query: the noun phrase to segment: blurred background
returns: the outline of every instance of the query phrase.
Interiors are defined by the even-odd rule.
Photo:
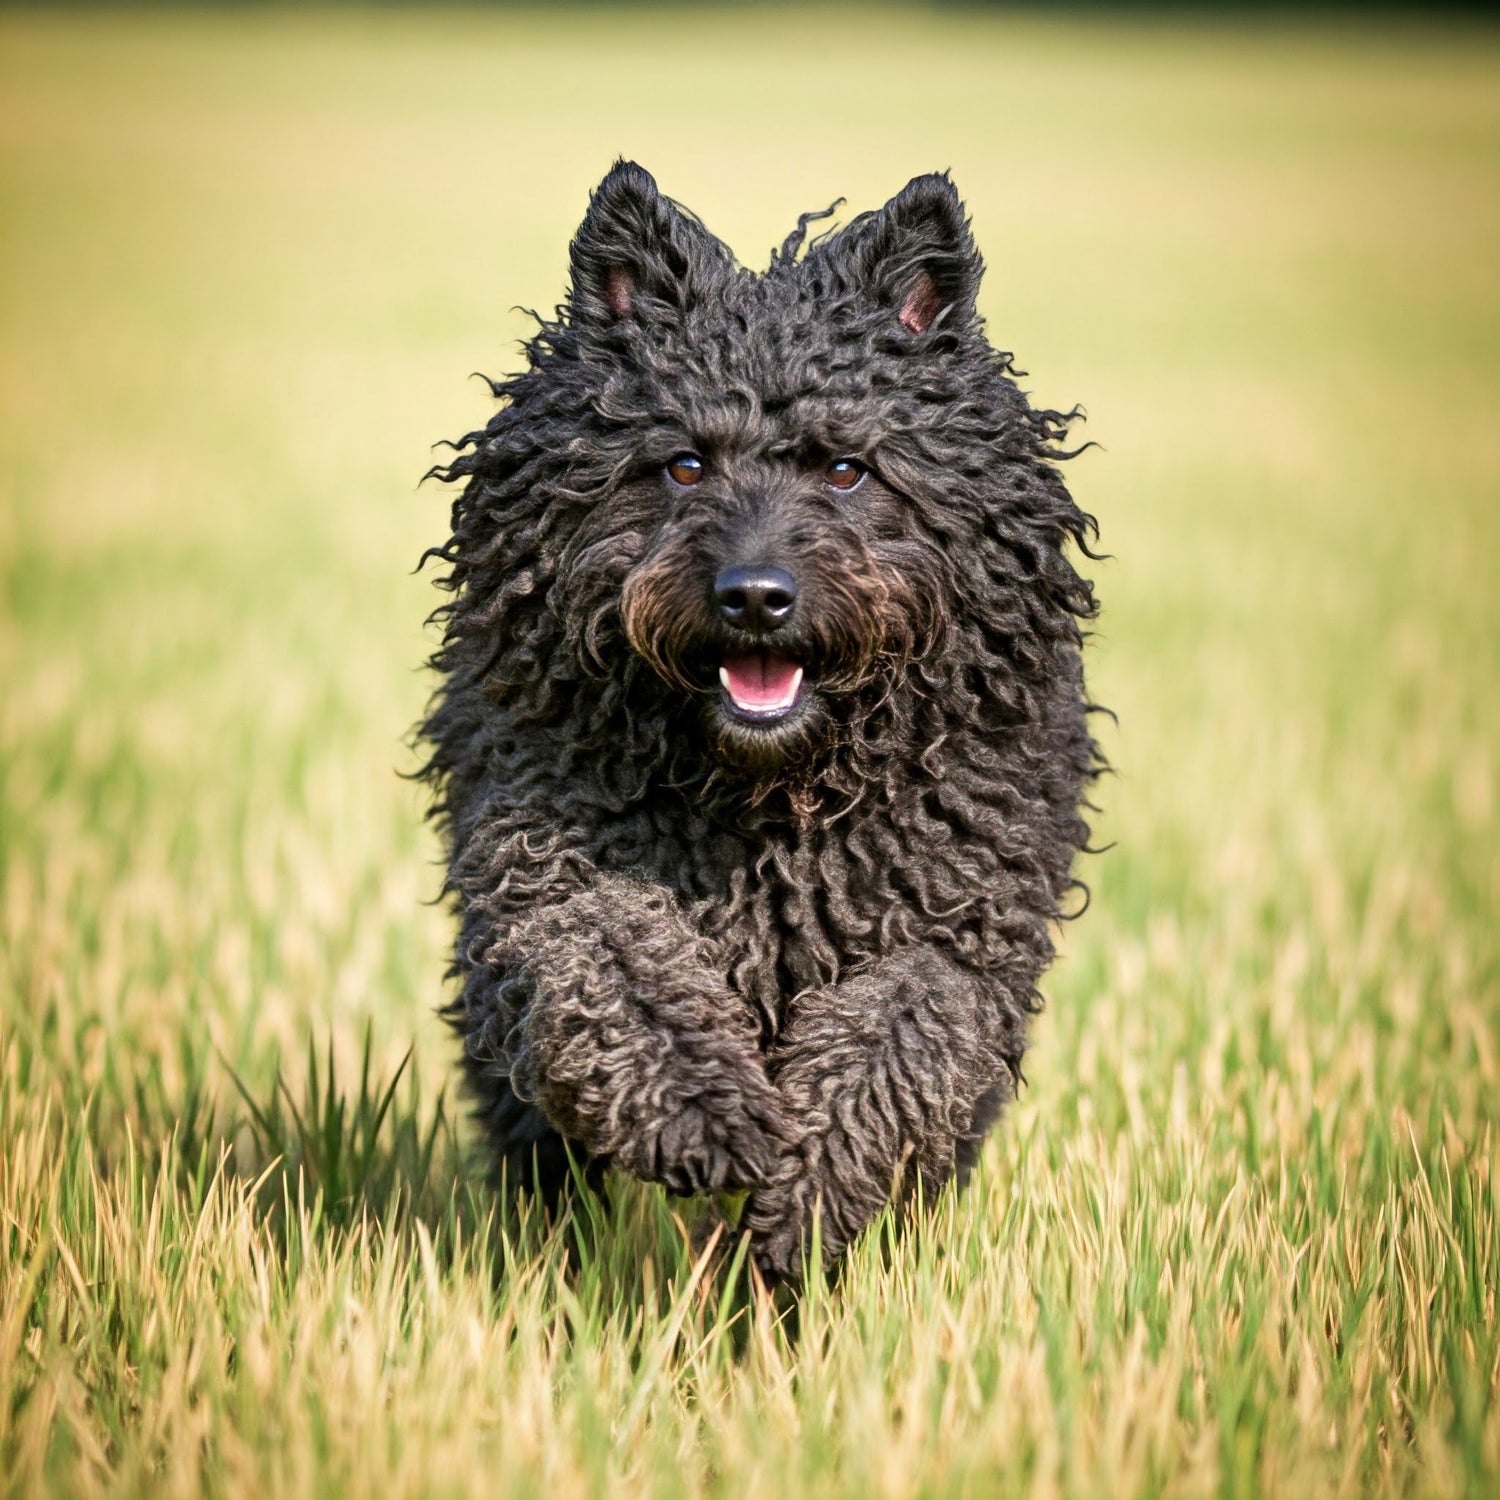
[[[1494,1495],[1500,1470],[1500,921],[1500,30],[1480,15],[1407,11],[692,5],[662,7],[0,9],[0,1489],[20,1495],[637,1494]],[[895,1253],[872,1234],[803,1338],[690,1292],[680,1204],[621,1188],[578,1241],[532,1228],[501,1241],[465,1161],[451,1042],[436,1017],[450,928],[408,734],[430,688],[423,618],[441,598],[413,565],[447,530],[431,445],[484,422],[493,404],[472,371],[513,371],[532,308],[554,307],[589,189],[623,153],[758,266],[805,209],[877,207],[916,173],[951,168],[989,266],[980,307],[1040,403],[1086,408],[1093,447],[1066,467],[1111,559],[1091,567],[1104,606],[1088,665],[1114,775],[1100,784],[1090,911],[1065,930],[1019,1102],[992,1137],[974,1187]]]
[[[684,5],[668,7],[8,10],[0,14],[0,681],[0,1025],[28,1079],[130,1117],[156,1098],[159,1130],[225,1058],[257,1080],[314,1035],[353,1045],[368,1021],[387,1064],[416,1042],[419,1074],[435,1089],[449,1076],[448,1042],[434,1018],[447,935],[436,868],[405,737],[427,694],[423,617],[439,598],[412,565],[445,532],[446,496],[418,483],[434,442],[485,421],[491,401],[471,373],[513,370],[529,317],[563,295],[566,246],[593,186],[618,154],[636,158],[751,264],[762,264],[801,211],[847,198],[846,215],[881,203],[917,172],[951,168],[989,265],[981,307],[1042,403],[1085,406],[1095,448],[1067,470],[1113,559],[1095,569],[1104,611],[1091,655],[1092,689],[1120,718],[1100,729],[1119,775],[1103,784],[1094,911],[1068,934],[1024,1109],[1059,1130],[1083,1113],[1117,1119],[1178,1085],[1214,1109],[1241,1059],[1263,1057],[1291,1091],[1291,1146],[1321,1090],[1473,1134],[1495,1105],[1500,489],[1500,38],[1481,18],[1392,13]]]

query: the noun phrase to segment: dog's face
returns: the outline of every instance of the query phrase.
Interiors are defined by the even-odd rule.
[[[929,644],[942,606],[932,558],[921,558],[904,522],[900,500],[860,458],[812,438],[785,451],[742,440],[695,443],[637,480],[617,512],[660,518],[621,584],[621,615],[627,643],[664,680],[700,701],[702,730],[721,759],[761,776],[828,745],[862,696],[885,690],[898,665]]]
[[[547,364],[579,392],[576,415],[563,430],[591,500],[568,544],[557,591],[560,606],[583,625],[575,634],[599,670],[621,671],[630,652],[675,692],[695,700],[705,740],[722,761],[760,778],[815,757],[894,686],[910,663],[937,648],[962,592],[963,539],[982,530],[984,501],[973,492],[977,460],[951,432],[966,391],[1000,378],[973,308],[981,267],[958,199],[946,177],[918,178],[880,212],[863,216],[799,257],[808,215],[762,276],[745,271],[697,221],[662,197],[645,171],[626,163],[600,186],[572,248],[573,292]]]

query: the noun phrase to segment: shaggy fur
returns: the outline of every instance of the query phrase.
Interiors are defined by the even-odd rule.
[[[1016,1083],[1073,856],[1088,836],[1078,806],[1097,759],[1087,728],[1079,647],[1095,601],[1066,554],[1093,532],[1054,468],[1066,415],[1031,409],[975,312],[981,266],[961,203],[946,176],[919,177],[883,208],[807,245],[809,214],[757,276],[631,163],[619,163],[598,188],[572,247],[570,297],[528,345],[526,372],[493,387],[503,406],[438,474],[463,483],[446,545],[440,690],[423,728],[460,918],[451,1015],[494,1162],[510,1183],[555,1197],[569,1183],[568,1154],[688,1193],[748,1189],[743,1220],[764,1273],[796,1278],[816,1204],[829,1260],[920,1173],[928,1192],[967,1167]],[[796,707],[773,722],[746,722],[718,681],[720,662],[771,647],[806,672]],[[776,567],[796,583],[789,617],[751,629],[725,613],[714,583],[732,566]],[[856,489],[835,489],[826,465],[847,458],[868,471]],[[701,482],[676,484],[665,469],[686,452],[702,458]]]

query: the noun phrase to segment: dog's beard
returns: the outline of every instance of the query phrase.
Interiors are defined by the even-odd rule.
[[[707,753],[710,779],[757,802],[777,788],[811,806],[825,782],[832,791],[850,782],[845,752],[857,752],[874,710],[902,694],[909,662],[928,653],[944,635],[952,580],[941,552],[908,536],[875,541],[825,512],[755,533],[757,553],[795,578],[799,587],[792,617],[777,628],[757,632],[736,627],[714,601],[714,580],[752,544],[718,512],[677,519],[651,534],[652,504],[598,515],[598,529],[581,538],[561,572],[554,600],[571,646],[588,675],[620,676],[631,697],[644,692],[653,702],[640,724],[655,720],[666,739],[658,748],[671,761]],[[648,689],[640,667],[656,680]]]
[[[891,586],[864,554],[829,580],[818,574],[793,627],[758,637],[728,629],[713,618],[703,577],[709,570],[668,546],[631,572],[621,591],[620,616],[629,647],[665,682],[700,701],[699,722],[708,745],[722,765],[760,782],[796,775],[805,780],[809,768],[838,742],[857,703],[885,693],[909,650],[914,632],[902,609],[908,591]]]
[[[726,690],[704,694],[700,720],[707,740],[720,762],[757,782],[774,780],[796,767],[809,766],[833,743],[836,720],[822,691],[804,679],[793,705],[773,719],[749,720],[736,713]]]

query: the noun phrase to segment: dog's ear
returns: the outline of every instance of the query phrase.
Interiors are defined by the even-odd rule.
[[[570,302],[575,319],[602,324],[648,315],[653,302],[682,310],[699,294],[712,274],[733,264],[726,247],[693,216],[660,193],[652,176],[636,163],[619,160],[591,196],[589,208],[570,248],[572,280]]]
[[[915,335],[927,332],[940,318],[947,324],[965,324],[973,318],[983,264],[973,240],[963,205],[947,174],[928,174],[915,178],[881,209],[853,222],[838,240],[848,240],[847,252],[855,258],[854,272],[879,301],[891,308],[902,325]]]

